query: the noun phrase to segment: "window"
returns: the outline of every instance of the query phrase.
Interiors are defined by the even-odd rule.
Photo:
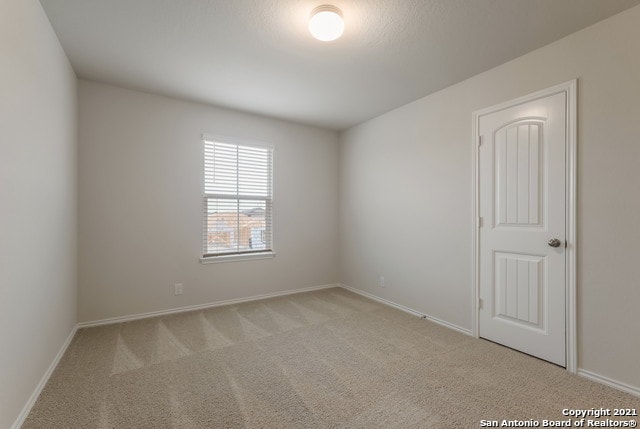
[[[258,256],[272,252],[272,175],[273,151],[271,147],[236,143],[227,139],[209,138],[204,136],[204,245],[203,258],[251,254]]]

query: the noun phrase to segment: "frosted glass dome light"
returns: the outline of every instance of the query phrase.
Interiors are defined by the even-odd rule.
[[[340,9],[334,6],[328,5],[322,5],[313,9],[309,23],[309,31],[315,38],[321,41],[333,41],[340,37],[344,31],[344,23]]]

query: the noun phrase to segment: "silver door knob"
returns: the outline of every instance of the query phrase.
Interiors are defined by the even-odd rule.
[[[548,245],[555,248],[560,246],[561,245],[561,241],[559,239],[555,238],[548,240]]]

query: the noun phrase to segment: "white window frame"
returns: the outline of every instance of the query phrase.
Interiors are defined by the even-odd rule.
[[[201,177],[203,213],[203,226],[202,228],[203,238],[200,262],[204,264],[238,261],[270,259],[276,256],[274,249],[273,204],[274,198],[273,181],[274,155],[275,149],[274,145],[262,142],[244,139],[208,134],[202,134],[201,142],[202,164],[202,173]],[[205,184],[205,171],[204,146],[206,142],[214,142],[249,147],[255,147],[269,149],[271,152],[271,160],[270,195],[267,199],[270,203],[271,211],[271,248],[263,251],[250,251],[227,254],[206,254],[205,244],[207,239],[207,227],[208,221],[206,213],[208,199],[213,198],[220,198],[220,195],[212,195],[206,193]],[[234,197],[223,197],[232,200],[242,199],[242,195],[237,195]]]

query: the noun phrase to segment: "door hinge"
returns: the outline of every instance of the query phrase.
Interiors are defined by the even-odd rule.
[[[478,299],[478,309],[483,309],[483,299],[479,298],[481,299]]]
[[[483,219],[482,217],[478,217],[477,220],[477,226],[478,228],[482,227],[483,223]]]
[[[479,135],[478,138],[478,147],[480,147],[482,145],[483,139],[482,140],[482,135]]]

